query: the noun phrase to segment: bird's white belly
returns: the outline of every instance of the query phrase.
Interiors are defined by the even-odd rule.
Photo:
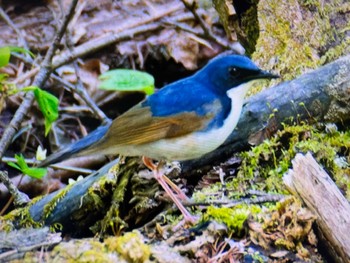
[[[199,158],[203,155],[216,149],[227,139],[236,126],[240,116],[245,95],[251,84],[248,82],[228,91],[227,94],[231,99],[231,110],[227,118],[224,122],[222,126],[214,130],[203,132],[198,132],[177,138],[169,139],[164,139],[150,143],[141,145],[124,147],[117,152],[129,156],[135,155],[136,156],[143,155],[155,159],[164,159],[173,161],[177,160],[179,161]]]

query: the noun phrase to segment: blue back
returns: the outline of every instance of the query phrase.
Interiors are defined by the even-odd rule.
[[[238,78],[233,78],[228,71],[228,67],[237,67],[251,71],[258,71],[260,70],[249,58],[238,55],[228,55],[215,58],[193,76],[175,82],[166,86],[156,93],[147,98],[142,104],[142,106],[149,106],[154,116],[164,117],[179,114],[183,112],[195,112],[202,117],[210,111],[210,106],[214,100],[219,99],[221,104],[221,110],[209,125],[208,128],[215,126],[221,126],[231,110],[231,101],[226,93],[230,89],[243,83],[242,79]]]

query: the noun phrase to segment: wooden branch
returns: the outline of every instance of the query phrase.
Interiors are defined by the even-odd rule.
[[[0,262],[8,262],[19,261],[19,262],[24,260],[24,255],[26,252],[40,250],[40,248],[54,246],[62,241],[61,233],[51,233],[49,228],[45,227],[40,229],[26,228],[9,232],[4,231],[0,232]]]
[[[80,45],[76,47],[72,50],[70,52],[66,50],[62,52],[54,58],[53,63],[53,68],[57,68],[74,60],[77,58],[93,53],[115,43],[131,39],[138,35],[154,31],[162,28],[162,24],[158,20],[171,14],[183,8],[181,3],[171,3],[165,8],[160,12],[153,13],[149,18],[142,20],[136,20],[132,23],[125,26],[116,28],[115,32],[107,34],[96,39],[91,40]]]
[[[22,32],[19,29],[7,14],[0,5],[0,17],[15,31],[18,37],[19,46],[23,46],[25,49],[29,50],[28,45],[28,44],[25,39]]]
[[[181,163],[185,172],[192,170],[221,159],[226,158],[236,152],[248,147],[251,144],[256,145],[260,143],[266,138],[268,133],[272,134],[282,127],[282,123],[291,124],[303,121],[314,122],[328,122],[343,123],[350,120],[350,54],[333,62],[301,76],[291,81],[282,83],[266,90],[249,98],[243,109],[238,125],[223,145],[216,150],[196,160],[189,161]]]
[[[296,193],[306,204],[309,209],[317,216],[316,222],[320,232],[321,236],[325,239],[328,250],[336,262],[350,262],[350,238],[349,234],[350,226],[350,205],[326,172],[321,168],[311,154],[307,152],[306,156],[298,153],[293,161],[293,170],[290,170],[283,178],[284,182],[292,193]]]

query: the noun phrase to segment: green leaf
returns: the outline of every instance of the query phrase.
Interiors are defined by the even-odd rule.
[[[21,171],[25,174],[33,178],[40,179],[44,177],[47,173],[47,169],[45,168],[28,168],[24,170]]]
[[[15,163],[11,162],[7,162],[8,165],[16,169],[21,171],[21,168]]]
[[[28,54],[33,58],[35,57],[33,53],[30,51],[24,48],[13,46],[8,46],[9,50],[10,48],[10,52],[20,53],[27,54]]]
[[[135,70],[123,69],[114,69],[116,70],[111,70],[102,74],[99,78],[101,81],[98,88],[105,90],[131,91],[142,91],[149,95],[154,94],[154,80],[153,76],[145,72]]]
[[[26,163],[24,158],[22,154],[20,155],[15,155],[15,157],[17,161],[17,163],[21,169],[22,170],[24,170],[28,168],[28,165]]]
[[[28,54],[32,57],[34,57],[34,54],[28,50],[24,48],[13,46],[5,46],[0,48],[0,67],[4,67],[4,66],[8,65],[10,59],[11,53],[11,52]]]
[[[59,100],[53,95],[43,90],[36,86],[31,86],[23,88],[24,91],[33,91],[36,99],[38,103],[40,109],[44,116],[45,120],[45,135],[46,137],[51,128],[53,122],[57,120],[58,116],[58,110]]]
[[[40,179],[46,175],[47,173],[47,169],[45,168],[32,168],[28,167],[27,163],[26,163],[24,158],[22,154],[20,155],[15,155],[15,159],[17,160],[17,164],[12,162],[8,162],[7,164],[12,167],[33,178]]]
[[[11,51],[9,47],[7,46],[0,48],[0,67],[4,67],[4,66],[8,65],[10,59]]]

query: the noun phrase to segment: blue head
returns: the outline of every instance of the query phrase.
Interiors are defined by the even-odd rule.
[[[240,85],[251,80],[257,79],[268,78],[277,78],[278,76],[262,70],[258,67],[247,57],[239,55],[223,55],[225,56],[220,56],[210,61],[206,66],[196,73],[194,77],[198,80],[204,82],[208,85],[213,88],[215,92],[220,94],[225,93],[232,88]]]

